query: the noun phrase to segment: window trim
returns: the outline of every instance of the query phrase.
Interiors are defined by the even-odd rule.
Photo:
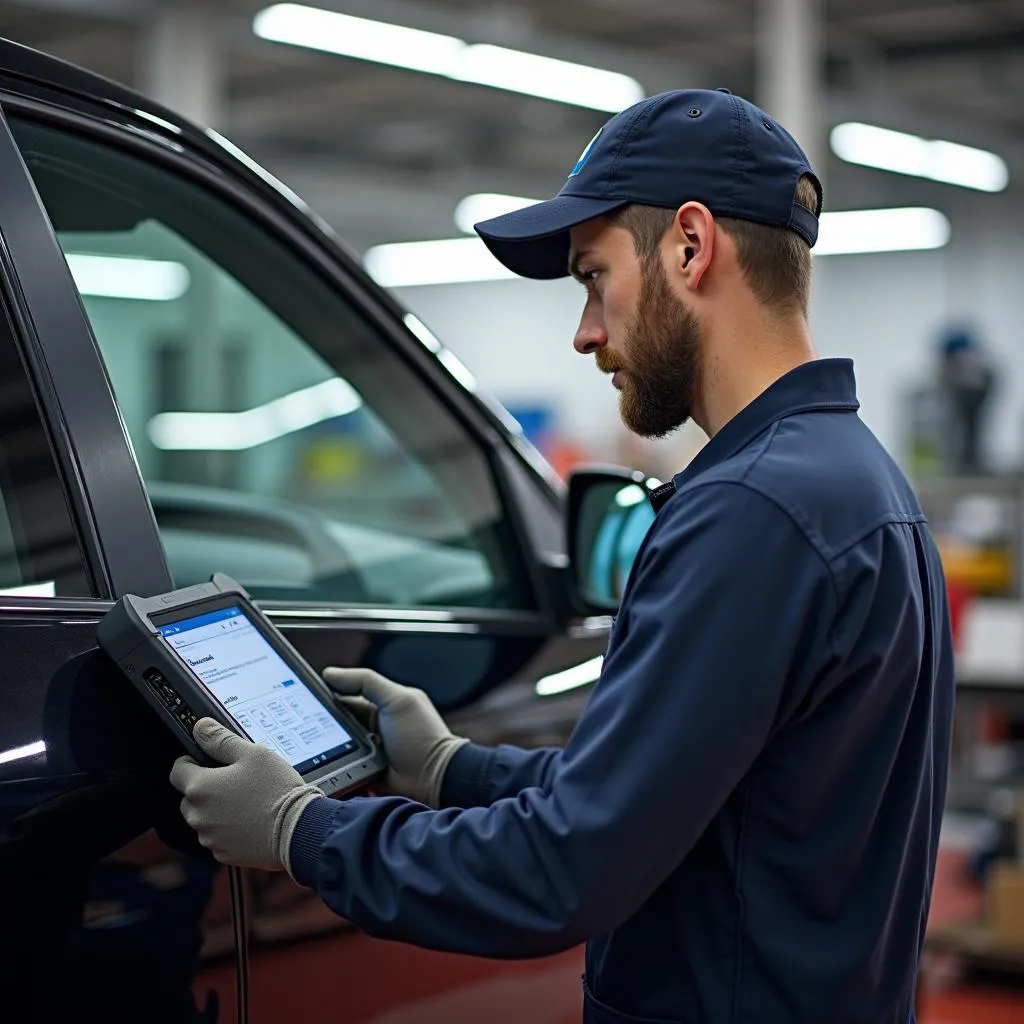
[[[522,459],[522,453],[500,433],[470,394],[437,361],[395,315],[398,305],[389,294],[385,303],[348,268],[347,263],[312,233],[300,210],[285,212],[267,201],[259,189],[246,180],[244,164],[231,173],[215,165],[205,153],[190,147],[184,137],[180,144],[153,137],[126,123],[104,120],[21,95],[0,86],[0,111],[85,136],[183,175],[248,216],[254,217],[324,281],[350,298],[353,307],[376,330],[382,341],[391,346],[414,374],[424,381],[447,411],[466,433],[486,462],[496,494],[516,544],[508,554],[521,564],[512,567],[525,579],[536,607],[531,616],[557,626],[558,612],[542,563],[543,552],[539,551],[512,482],[507,477],[502,455]],[[163,565],[167,565],[145,486],[133,455],[132,462],[152,520]],[[97,345],[73,281],[72,287],[93,348]],[[41,212],[57,249],[62,252],[38,196]],[[4,121],[3,129],[21,160],[13,135]],[[476,618],[474,609],[458,609],[464,620]],[[317,606],[341,611],[325,603]],[[32,179],[22,160],[25,176]],[[523,610],[510,610],[515,617]]]
[[[365,633],[427,633],[449,635],[548,636],[548,621],[539,613],[483,609],[479,610],[467,609],[467,614],[435,610],[414,610],[369,606],[335,607],[317,604],[301,605],[259,603],[259,607],[280,629],[299,630],[353,628]],[[114,602],[108,598],[36,598],[0,595],[0,620],[26,616],[31,618],[52,619],[98,620],[113,607]],[[568,635],[592,636],[593,628],[579,627]]]
[[[21,357],[37,402],[95,596],[101,598],[123,590],[158,589],[169,574],[141,485],[130,447],[78,294],[47,216],[0,105],[0,224],[4,225],[0,257],[0,279]],[[103,459],[93,457],[99,445],[103,450]]]
[[[111,599],[90,597],[84,598],[35,598],[8,596],[0,596],[0,622],[9,625],[20,621],[52,629],[67,625],[98,623],[114,604]]]
[[[27,398],[26,417],[32,421],[24,425],[43,446],[37,456],[45,475],[46,499],[60,505],[58,511],[72,536],[60,540],[69,540],[75,551],[75,568],[76,584],[85,588],[61,596],[93,596],[98,590],[96,574],[80,521],[80,514],[72,497],[54,434],[47,416],[23,342],[27,332],[21,314],[11,296],[16,289],[13,277],[0,255],[0,344],[8,347],[4,366],[13,371],[12,387]],[[26,473],[31,478],[37,470],[26,467],[17,470],[18,452],[7,447],[6,441],[0,463],[4,463],[0,491],[0,513],[3,519],[3,532],[12,542],[10,553],[17,572],[4,586],[43,585],[48,581],[56,583],[60,577],[41,563],[46,561],[46,546],[21,501],[19,476]]]

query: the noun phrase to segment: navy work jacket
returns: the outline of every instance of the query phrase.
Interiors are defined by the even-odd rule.
[[[948,606],[939,556],[910,484],[859,417],[851,361],[830,359],[808,362],[785,375],[726,425],[675,480],[675,492],[659,511],[635,563],[599,680],[564,750],[465,747],[455,755],[446,774],[440,811],[398,798],[320,799],[304,811],[291,845],[292,872],[342,915],[374,935],[482,956],[520,958],[549,954],[586,941],[585,1019],[592,1024],[906,1024],[914,1020],[913,991],[930,895],[946,784],[954,684]]]

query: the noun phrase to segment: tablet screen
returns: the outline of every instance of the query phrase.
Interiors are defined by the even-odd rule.
[[[237,605],[159,626],[160,633],[196,677],[253,741],[274,749],[300,773],[336,759],[359,745],[295,673]]]

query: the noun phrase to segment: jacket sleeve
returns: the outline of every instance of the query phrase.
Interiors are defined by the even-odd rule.
[[[834,590],[830,570],[786,513],[762,495],[739,484],[713,483],[677,495],[661,512],[646,543],[599,681],[564,752],[552,760],[549,781],[482,806],[434,811],[397,798],[316,801],[304,812],[291,842],[291,871],[300,883],[314,888],[333,910],[377,936],[475,955],[518,958],[551,954],[613,929],[638,909],[686,856],[758,755],[775,728],[788,679],[801,667],[820,659],[822,626],[835,614]]]
[[[546,748],[527,750],[508,745],[491,748],[470,743],[460,748],[452,758],[445,772],[440,797],[441,807],[462,807],[488,806],[500,798],[516,796],[524,790],[534,788],[546,789],[550,785],[559,758],[562,752],[560,748]]]

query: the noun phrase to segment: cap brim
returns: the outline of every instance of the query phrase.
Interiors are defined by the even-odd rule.
[[[561,194],[550,200],[474,225],[475,229],[495,257],[507,268],[517,275],[531,279],[550,280],[565,277],[569,275],[570,228],[627,205],[629,200],[608,198],[600,199]]]

